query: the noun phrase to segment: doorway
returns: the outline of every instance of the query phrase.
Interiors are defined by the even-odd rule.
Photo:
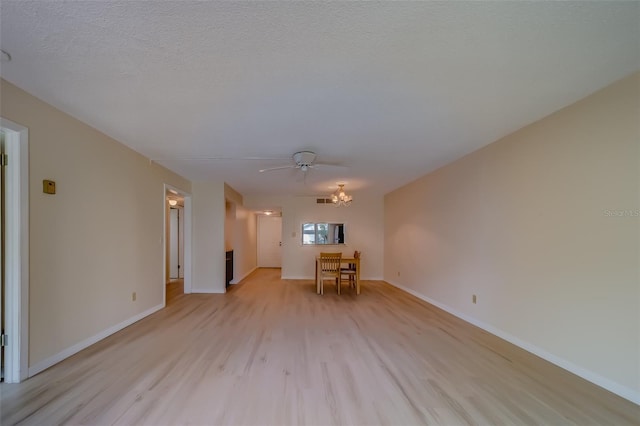
[[[183,270],[184,260],[184,213],[183,200],[178,200],[176,206],[170,207],[170,221],[169,225],[170,229],[169,236],[169,259],[170,263],[169,270],[169,280],[175,280],[184,278]]]
[[[282,219],[280,216],[266,215],[258,215],[258,248],[257,259],[258,267],[281,268],[282,264],[281,245],[282,247]]]
[[[28,279],[29,232],[28,223],[29,214],[28,191],[28,130],[24,127],[0,117],[0,132],[3,140],[4,152],[2,159],[2,196],[4,200],[4,212],[2,219],[2,271],[3,279],[1,316],[3,324],[1,332],[3,341],[4,381],[8,383],[17,383],[28,377],[28,296],[29,292]]]
[[[165,254],[164,269],[163,298],[165,307],[167,302],[183,294],[191,293],[191,195],[175,187],[164,184],[163,204],[165,221],[164,239],[164,250]]]

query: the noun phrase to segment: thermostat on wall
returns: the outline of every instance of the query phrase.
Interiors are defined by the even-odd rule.
[[[43,180],[43,193],[48,194],[55,194],[56,192],[55,181],[47,180]]]

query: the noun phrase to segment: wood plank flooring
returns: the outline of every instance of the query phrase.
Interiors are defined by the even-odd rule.
[[[280,270],[261,269],[223,295],[186,295],[176,292],[166,308],[20,384],[0,384],[1,424],[167,425],[344,425],[412,425],[416,424],[472,425],[623,425],[640,424],[639,407],[577,377],[385,283],[365,280],[360,297],[346,286],[339,297],[329,284],[323,297],[316,294],[313,281],[279,280]]]

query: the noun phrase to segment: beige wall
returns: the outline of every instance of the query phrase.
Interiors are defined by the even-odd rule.
[[[43,102],[1,79],[1,116],[29,128],[30,230],[29,366],[42,366],[58,360],[60,354],[130,319],[162,306],[164,285],[163,246],[164,182],[190,192],[190,182],[157,165],[114,140]],[[56,180],[57,195],[42,194],[42,179]],[[132,292],[137,292],[137,300],[132,302]]]
[[[226,202],[225,241],[225,250],[234,250],[234,270],[232,283],[234,284],[239,282],[255,269],[257,265],[257,234],[256,230],[257,222],[256,215],[251,211],[247,209],[243,206],[243,196],[229,185],[224,183],[224,194]]]
[[[226,292],[225,273],[225,244],[224,239],[226,214],[225,205],[224,182],[192,182],[192,244],[193,248],[192,261],[192,269],[193,273],[192,288],[192,293],[222,293]]]
[[[282,225],[283,229],[282,244],[282,277],[286,279],[313,279],[315,270],[314,258],[322,251],[342,251],[344,255],[352,255],[355,250],[362,251],[362,279],[383,279],[383,226],[383,198],[353,193],[354,200],[351,206],[337,208],[332,205],[320,205],[316,203],[316,197],[245,197],[245,204],[254,208],[282,208]],[[301,227],[303,222],[326,222],[345,223],[346,246],[301,246]]]
[[[238,205],[242,205],[243,203],[243,196],[229,185],[230,184],[224,183],[224,195],[226,200],[233,203]]]
[[[236,205],[234,227],[234,278],[232,283],[238,283],[249,274],[257,268],[257,217],[255,213],[240,205]]]
[[[236,238],[234,234],[236,225],[235,223],[236,217],[236,206],[241,206],[243,202],[243,196],[226,183],[225,182],[224,186],[225,206],[226,213],[225,220],[225,251],[234,250],[234,242]]]
[[[640,207],[640,74],[635,74],[587,98],[385,196],[385,279],[513,341],[623,396],[640,402],[640,224],[638,214]],[[473,293],[478,297],[477,305],[472,303]]]
[[[235,223],[236,211],[235,204],[227,201],[225,203],[225,230],[224,235],[225,247],[225,251],[234,250],[234,241]]]

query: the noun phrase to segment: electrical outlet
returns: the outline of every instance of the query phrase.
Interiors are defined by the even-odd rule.
[[[474,293],[474,295],[472,295],[472,303],[475,304],[477,303],[477,297]]]
[[[133,292],[132,295],[132,301],[136,301],[137,294],[135,293],[137,292]]]

